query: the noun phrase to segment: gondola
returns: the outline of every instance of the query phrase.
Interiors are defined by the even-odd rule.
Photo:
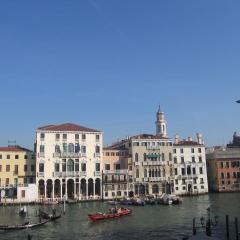
[[[54,211],[53,214],[49,214],[41,210],[39,210],[39,216],[40,216],[44,219],[48,219],[52,221],[59,219],[61,216],[61,214],[56,215],[56,214]]]
[[[32,223],[32,224],[29,222],[23,223],[25,224],[11,225],[0,225],[0,230],[20,230],[25,229],[32,228],[43,225],[50,221],[50,219],[46,219],[45,221],[41,221],[38,223]]]

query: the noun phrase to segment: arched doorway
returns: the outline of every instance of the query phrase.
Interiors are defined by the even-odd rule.
[[[95,195],[100,196],[101,196],[101,182],[99,178],[98,177],[95,181]]]
[[[59,178],[58,180],[57,178],[54,182],[54,194],[55,198],[60,198],[61,196],[61,186]]]
[[[88,196],[93,196],[94,194],[93,183],[93,179],[91,178],[89,179],[88,180]]]
[[[48,178],[47,183],[46,195],[48,195],[45,197],[49,198],[52,198],[53,187],[53,183],[51,179],[49,179]]]
[[[145,186],[142,184],[140,184],[139,189],[139,195],[145,195]]]
[[[67,194],[68,198],[73,199],[74,199],[75,195],[74,197],[74,180],[73,179],[69,179],[67,182]]]
[[[159,194],[159,186],[156,184],[155,183],[152,187],[152,194]]]
[[[44,196],[45,194],[45,184],[44,180],[41,179],[40,181],[39,179],[38,186],[39,197],[46,197]]]
[[[132,191],[129,192],[129,196],[130,198],[134,197],[134,192]]]
[[[82,196],[86,196],[86,179],[81,179],[81,192]]]

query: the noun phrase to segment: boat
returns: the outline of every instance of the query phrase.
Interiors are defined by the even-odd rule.
[[[50,219],[46,219],[48,220],[37,222],[39,223],[35,223],[25,222],[24,224],[10,225],[0,225],[0,230],[20,230],[25,229],[32,228],[43,225],[50,221]]]
[[[67,202],[66,203],[70,204],[77,203],[79,201],[76,199],[69,199],[65,201]]]
[[[131,209],[121,208],[113,208],[108,210],[110,211],[107,213],[103,213],[89,214],[88,216],[90,220],[94,222],[100,220],[110,219],[117,218],[124,216],[129,215],[133,212],[132,211]]]
[[[120,202],[116,201],[113,200],[111,201],[106,202],[110,205],[116,205]]]
[[[39,210],[39,216],[43,218],[44,219],[48,219],[52,221],[56,220],[60,218],[61,218],[61,214],[58,214],[57,216],[55,209],[53,209],[53,213],[51,214],[49,214],[41,210]]]
[[[134,198],[133,205],[136,206],[145,206],[145,200],[144,199],[136,198],[135,200]]]
[[[20,206],[19,213],[20,216],[25,216],[27,213],[27,207],[25,206],[21,207]]]

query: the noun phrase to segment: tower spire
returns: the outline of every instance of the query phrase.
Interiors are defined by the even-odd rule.
[[[161,111],[160,104],[156,115],[156,123],[155,121],[156,127],[156,135],[158,135],[162,137],[167,137],[167,120],[166,122],[164,112]]]

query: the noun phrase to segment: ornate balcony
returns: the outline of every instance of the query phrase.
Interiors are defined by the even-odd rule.
[[[101,176],[101,172],[99,171],[95,171],[94,174],[94,176]]]
[[[145,166],[150,166],[163,165],[163,162],[161,161],[152,161],[146,160],[148,161],[144,161],[143,164]]]
[[[44,172],[38,172],[37,175],[39,177],[44,177]]]

